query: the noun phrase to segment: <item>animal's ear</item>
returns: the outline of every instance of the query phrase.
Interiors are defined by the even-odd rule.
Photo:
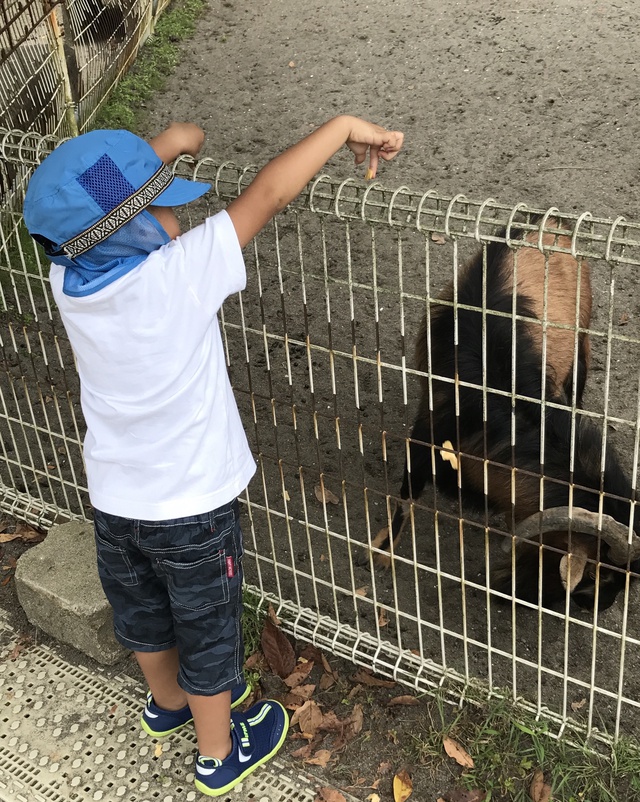
[[[559,565],[559,571],[562,584],[566,591],[567,588],[571,594],[583,578],[585,569],[589,558],[593,549],[593,543],[594,539],[588,536],[572,534],[572,551],[561,558]]]

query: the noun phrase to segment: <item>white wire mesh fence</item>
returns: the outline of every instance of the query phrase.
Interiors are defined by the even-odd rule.
[[[292,632],[421,690],[443,685],[454,698],[477,691],[507,694],[554,723],[555,734],[579,727],[590,733],[633,734],[640,717],[640,641],[635,566],[625,547],[634,543],[636,469],[640,434],[636,273],[640,260],[639,224],[478,202],[322,178],[258,237],[247,253],[248,290],[226,303],[221,318],[231,378],[260,469],[244,497],[248,581],[259,598],[274,601]],[[46,262],[25,234],[18,212],[3,217],[0,244],[3,370],[0,380],[1,509],[36,523],[90,516],[81,459],[82,421],[72,355],[49,294]],[[558,491],[574,509],[591,506],[599,528],[615,510],[622,530],[622,558],[609,543],[565,522],[568,540],[540,545],[538,531],[528,551],[513,534],[519,509],[552,507]],[[213,182],[212,205],[195,204],[185,224],[193,224],[237,194],[253,170],[184,159],[176,170]],[[513,275],[525,278],[542,269],[537,286],[542,312],[535,318],[509,282],[502,311],[494,298],[496,254],[502,254]],[[386,569],[373,562],[389,556],[378,531],[392,525],[407,457],[413,485],[404,532]],[[7,133],[0,137],[3,158],[31,166],[54,142]],[[450,315],[450,329],[427,328],[429,364],[420,370],[412,356],[423,318],[436,321]],[[490,578],[497,565],[532,581],[533,590],[517,602],[510,582],[496,587]],[[524,380],[531,341],[540,347],[533,365],[546,366],[538,396]],[[471,305],[465,293],[468,260],[476,258],[481,302]],[[577,366],[588,333],[592,345],[582,407]],[[455,428],[448,444],[438,435],[438,410],[444,408]],[[475,451],[467,431],[474,421],[474,397],[482,412]],[[481,379],[474,383],[465,372],[470,353],[480,360]],[[427,436],[410,436],[418,408],[428,423]],[[568,263],[574,281],[560,293],[555,280]],[[589,436],[596,443],[591,475],[583,466]],[[563,377],[555,355],[560,343],[571,355]],[[468,504],[474,476],[485,504]],[[507,365],[505,390],[496,378],[496,359]],[[593,302],[592,318],[584,317],[576,300]],[[451,354],[450,372],[437,361],[439,350]],[[546,607],[553,581],[560,590],[553,606]],[[565,440],[569,448],[566,466],[556,454]],[[426,489],[416,492],[421,458]],[[535,459],[522,464],[525,438]],[[621,485],[611,484],[613,452]],[[554,318],[557,299],[564,301],[564,319]],[[495,451],[496,426],[502,439]]]
[[[90,129],[101,101],[133,62],[140,47],[152,31],[157,18],[168,4],[167,0],[19,0],[4,0],[0,5],[0,125],[5,128],[36,132],[45,135],[69,136]],[[0,175],[0,197],[8,200],[22,176],[19,165],[16,173],[4,165]]]

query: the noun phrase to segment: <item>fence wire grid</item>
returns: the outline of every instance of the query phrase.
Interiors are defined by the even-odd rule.
[[[566,403],[572,447],[578,420],[590,420],[602,434],[602,465],[616,447],[630,488],[626,502],[634,521],[640,422],[638,351],[640,324],[636,286],[640,252],[640,223],[574,214],[451,197],[321,176],[247,248],[248,286],[244,293],[227,301],[220,315],[229,371],[259,469],[242,500],[247,552],[245,570],[250,589],[263,601],[273,602],[290,632],[423,692],[443,687],[454,701],[479,692],[507,695],[551,723],[554,735],[575,731],[606,738],[635,734],[640,718],[640,617],[634,571],[619,565],[620,591],[607,610],[578,608],[568,591],[553,609],[541,605],[541,594],[524,604],[490,586],[490,570],[503,559],[506,540],[513,566],[515,543],[510,519],[468,508],[462,493],[450,498],[434,482],[430,466],[426,491],[409,506],[409,521],[387,569],[373,561],[387,552],[375,545],[376,534],[392,521],[423,382],[436,383],[439,375],[417,369],[413,354],[422,318],[442,303],[442,289],[461,280],[466,260],[478,254],[486,274],[493,242],[508,244],[516,266],[530,253],[544,254],[545,274],[554,253],[590,266],[593,306],[591,322],[565,326],[577,355],[581,334],[591,336],[591,363],[581,410],[574,389]],[[26,233],[19,212],[5,209],[0,222],[0,290],[2,294],[0,405],[0,507],[4,512],[40,525],[91,516],[81,458],[83,428],[73,356],[49,291],[47,261]],[[220,208],[250,181],[255,169],[181,158],[175,171],[213,183],[211,198],[192,204],[182,222],[189,227]],[[55,144],[55,138],[0,132],[0,152],[5,162],[27,173]],[[514,411],[506,424],[506,436],[517,452],[515,411],[519,402],[536,403],[542,420],[557,401],[519,396],[514,379],[508,398]],[[531,319],[508,310],[502,314],[515,341],[518,324]],[[436,464],[448,446],[430,442],[429,465]],[[466,309],[454,294],[449,306],[458,322]],[[595,491],[602,513],[605,497],[600,466]],[[597,584],[607,567],[590,561]],[[484,381],[476,388],[487,399],[496,392]],[[519,471],[507,464],[511,488]],[[536,545],[534,566],[548,549]],[[452,444],[449,458],[466,456]],[[456,353],[470,343],[455,342]],[[520,370],[513,356],[512,377]]]
[[[134,61],[140,47],[153,31],[157,19],[167,6],[170,0],[3,0],[0,4],[0,121],[3,128],[37,132],[43,135],[70,136],[90,129],[101,102]],[[12,171],[5,164],[0,176],[0,199],[7,203],[23,177],[19,164]]]

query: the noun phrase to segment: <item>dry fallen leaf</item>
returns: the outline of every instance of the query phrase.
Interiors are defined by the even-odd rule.
[[[273,622],[275,626],[279,627],[281,622],[280,621],[276,614],[272,604],[270,604],[268,610],[268,618]]]
[[[323,722],[324,717],[320,708],[316,702],[312,700],[307,700],[301,707],[296,710],[291,718],[290,726],[299,725],[301,733],[308,738],[313,738]]]
[[[387,626],[389,622],[389,620],[386,615],[384,608],[379,608],[378,625],[380,628]]]
[[[319,684],[321,690],[328,690],[336,681],[332,675],[324,673],[320,679]]]
[[[444,236],[441,234],[434,232],[431,235],[431,241],[437,244],[445,244],[446,240]]]
[[[420,701],[416,697],[409,695],[401,695],[391,699],[387,702],[387,706],[410,706],[419,705]]]
[[[544,774],[542,770],[536,768],[531,784],[529,792],[532,802],[550,802],[552,790],[550,786],[544,781]]]
[[[314,743],[309,742],[295,751],[291,752],[291,757],[298,758],[306,759],[310,757],[313,750],[315,748]]]
[[[367,588],[368,587],[364,586],[355,590],[355,594],[362,597],[366,597],[367,595]]]
[[[290,675],[284,678],[284,681],[287,686],[292,689],[303,683],[310,673],[314,666],[313,661],[306,661],[308,662],[299,663],[294,669]]]
[[[382,802],[380,797],[377,793],[373,793],[371,794],[365,798],[365,802]]]
[[[344,795],[335,789],[324,787],[319,789],[318,790],[318,795],[315,802],[346,802]]]
[[[408,773],[404,769],[395,775],[393,781],[394,802],[405,802],[411,795],[413,790],[412,781]]]
[[[324,503],[322,502],[338,505],[340,502],[337,496],[329,490],[326,486],[316,485],[314,488],[314,492],[316,497],[319,502]]]
[[[583,708],[587,702],[586,698],[582,698],[581,700],[572,702],[571,705],[572,710],[575,712]]]
[[[319,749],[314,755],[314,756],[306,759],[305,763],[312,765],[317,765],[323,768],[326,768],[332,756],[331,751],[324,749]]]
[[[444,748],[447,755],[456,761],[461,766],[465,768],[474,768],[474,762],[470,755],[453,739],[449,737],[445,737],[443,743]]]
[[[383,687],[390,688],[395,687],[397,683],[394,681],[381,679],[372,675],[370,672],[363,668],[358,670],[353,677],[353,680],[364,685],[372,687]]]
[[[285,634],[276,626],[270,618],[266,618],[264,624],[261,637],[261,642],[262,650],[269,665],[272,671],[282,678],[288,677],[294,669],[296,663],[295,654],[292,646]]]

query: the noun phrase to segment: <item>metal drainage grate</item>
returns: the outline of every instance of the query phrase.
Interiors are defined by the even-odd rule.
[[[186,802],[203,798],[193,787],[193,767],[196,742],[193,730],[186,730],[160,742],[147,736],[138,724],[144,690],[131,678],[109,678],[70,664],[48,647],[30,646],[12,660],[10,656],[16,642],[16,634],[0,616],[0,801],[7,802]],[[231,802],[314,802],[316,795],[312,778],[299,773],[275,758],[222,799]]]

